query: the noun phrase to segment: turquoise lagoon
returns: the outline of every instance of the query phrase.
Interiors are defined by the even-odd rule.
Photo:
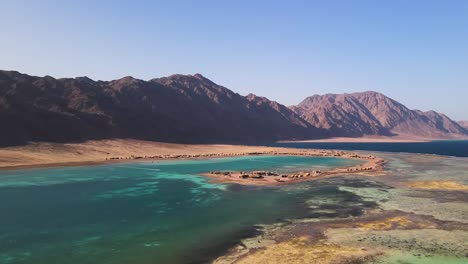
[[[0,221],[0,264],[21,263],[39,264],[44,263],[141,263],[203,263],[220,254],[243,238],[254,235],[257,231],[256,224],[267,224],[312,216],[314,212],[304,202],[313,198],[341,200],[332,216],[343,217],[361,214],[361,208],[347,207],[347,203],[360,203],[358,195],[339,190],[337,186],[310,183],[307,188],[287,188],[250,187],[209,183],[207,179],[197,174],[214,170],[250,170],[265,169],[281,171],[299,170],[305,168],[322,168],[353,165],[357,160],[323,157],[301,157],[258,156],[219,159],[134,163],[10,171],[0,172],[0,210],[2,214]],[[372,206],[371,202],[361,206]]]

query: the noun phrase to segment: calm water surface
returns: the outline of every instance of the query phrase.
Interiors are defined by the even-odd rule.
[[[468,140],[462,140],[460,141],[442,141],[420,142],[385,143],[360,143],[356,142],[350,143],[321,142],[293,143],[278,143],[272,145],[274,146],[311,149],[331,149],[354,150],[380,151],[391,152],[421,153],[461,157],[468,157]]]
[[[363,209],[375,206],[374,202],[366,202],[354,193],[340,190],[335,183],[313,182],[279,188],[213,184],[197,174],[214,170],[248,170],[265,169],[283,171],[353,165],[358,161],[345,159],[324,157],[245,157],[190,161],[175,161],[148,163],[136,163],[12,171],[0,171],[0,264],[25,263],[31,264],[54,263],[100,263],[205,263],[243,238],[255,234],[257,224],[270,224],[296,218],[346,217],[360,215]],[[330,201],[312,206],[310,201]]]

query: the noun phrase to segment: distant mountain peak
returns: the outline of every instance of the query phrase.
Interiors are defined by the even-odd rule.
[[[252,100],[260,97],[255,94],[251,93],[250,92],[247,96],[246,94],[246,98],[250,100]]]
[[[127,83],[142,82],[143,80],[138,79],[131,76],[126,76],[124,77],[123,77],[119,79],[118,79],[111,82],[120,83]]]
[[[389,136],[399,134],[407,134],[425,137],[441,138],[450,137],[467,136],[468,132],[458,124],[443,114],[432,111],[423,112],[418,110],[411,110],[400,103],[388,97],[381,93],[372,91],[352,93],[316,95],[308,97],[296,106],[290,108],[306,120],[312,125],[317,127],[327,129],[332,136],[348,136],[381,135]]]
[[[197,73],[193,75],[195,77],[201,79],[208,79],[202,75],[203,74]]]
[[[81,76],[73,78],[78,81],[85,82],[93,82],[95,81],[90,78],[86,76]]]
[[[385,96],[381,93],[376,91],[368,90],[369,91],[357,92],[352,93],[348,93],[346,94],[353,95],[362,95],[375,96],[380,95]]]
[[[166,77],[156,78],[149,81],[152,81],[162,83],[172,83],[176,82],[181,83],[191,83],[189,82],[196,83],[206,83],[212,85],[216,85],[214,82],[209,79],[198,73],[193,75],[187,74],[174,74]]]
[[[125,77],[109,82],[110,87],[111,87],[115,90],[120,90],[126,88],[138,89],[141,85],[145,83],[145,81],[138,79],[135,78],[131,76],[125,76]]]

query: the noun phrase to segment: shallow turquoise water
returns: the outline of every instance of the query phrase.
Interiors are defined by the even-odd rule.
[[[362,201],[359,196],[339,189],[336,183],[324,181],[287,186],[282,188],[213,184],[197,174],[214,170],[250,170],[265,169],[282,171],[355,165],[355,160],[326,157],[244,157],[207,160],[117,164],[108,165],[56,168],[0,172],[0,263],[59,263],[63,264],[70,263],[203,263],[221,253],[239,240],[256,232],[255,225],[274,223],[296,218],[346,217],[361,214],[364,208],[373,207],[375,203]]]

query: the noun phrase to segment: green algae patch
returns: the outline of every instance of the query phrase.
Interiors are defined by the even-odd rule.
[[[430,180],[426,181],[416,181],[408,182],[404,183],[404,185],[409,187],[421,189],[436,190],[455,190],[468,191],[468,185],[461,184],[454,181],[446,180]]]
[[[388,230],[403,229],[433,229],[438,227],[437,223],[428,219],[421,217],[413,215],[398,215],[380,219],[370,220],[366,220],[358,222],[345,223],[337,224],[329,224],[328,226],[332,228],[346,228],[350,227],[357,228],[361,228],[378,231]]]
[[[365,229],[348,228],[346,229],[328,229],[325,233],[330,243],[334,243],[346,246],[358,246],[374,248],[380,250],[390,256],[397,252],[405,252],[404,254],[418,257],[423,256],[427,258],[433,258],[444,257],[456,259],[465,258],[468,251],[468,232],[460,230],[448,231],[435,229],[401,230],[377,231]]]
[[[467,257],[441,256],[427,256],[420,254],[410,254],[406,252],[396,251],[398,252],[392,252],[374,262],[369,262],[375,264],[467,264]]]

